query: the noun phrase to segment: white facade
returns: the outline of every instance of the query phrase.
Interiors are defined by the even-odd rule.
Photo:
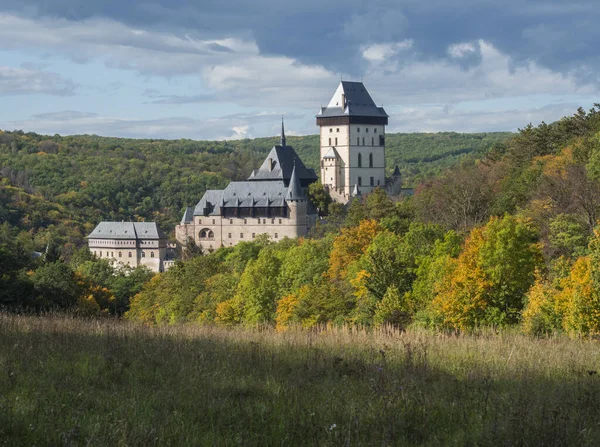
[[[385,184],[385,125],[340,124],[340,125],[321,126],[320,131],[321,180],[324,185],[348,198],[356,184],[362,192],[369,192],[379,186],[384,188]],[[327,153],[331,153],[332,148],[339,157],[334,158],[326,158]]]
[[[265,234],[272,240],[276,242],[286,237],[293,238],[304,236],[308,233],[309,229],[315,225],[317,217],[315,214],[307,214],[307,204],[305,200],[299,203],[288,203],[288,217],[246,217],[194,216],[193,223],[181,224],[176,227],[176,240],[184,246],[190,237],[198,247],[202,247],[204,252],[211,252],[221,247],[233,246],[240,242],[251,241],[261,235]]]
[[[168,250],[168,241],[166,237],[157,227],[155,223],[111,222],[101,222],[87,238],[89,251],[100,259],[108,259],[116,265],[120,265],[132,267],[145,266],[155,272],[165,271],[164,263],[167,258]]]
[[[347,203],[356,186],[362,194],[372,192],[376,187],[386,187],[385,170],[385,128],[388,118],[383,108],[376,106],[362,82],[350,82],[342,81],[327,106],[321,109],[317,116],[317,123],[320,129],[321,182],[329,189],[332,199]]]

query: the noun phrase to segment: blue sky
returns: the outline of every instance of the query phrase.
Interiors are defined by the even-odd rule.
[[[488,0],[304,0],[300,2],[265,0],[200,0],[195,2],[180,0],[128,1],[118,0],[0,0],[0,129],[19,129],[51,134],[93,133],[110,136],[168,138],[225,139],[277,135],[280,115],[284,115],[289,134],[316,134],[314,115],[321,104],[327,103],[340,79],[363,80],[377,103],[383,105],[391,116],[388,131],[410,132],[515,130],[529,123],[549,122],[600,101],[600,8],[597,1]]]

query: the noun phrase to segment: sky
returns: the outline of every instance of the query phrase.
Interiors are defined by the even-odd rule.
[[[369,0],[195,0],[0,0],[0,129],[32,131],[47,134],[94,134],[118,137],[222,140],[277,135],[283,115],[288,135],[317,134],[315,116],[320,106],[328,103],[340,80],[362,80],[376,103],[384,106],[390,116],[388,132],[470,132],[516,130],[530,123],[550,122],[600,102],[600,7],[597,0]]]

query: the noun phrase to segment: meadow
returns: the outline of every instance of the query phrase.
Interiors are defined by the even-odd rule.
[[[400,332],[388,327],[375,330],[322,328],[309,331],[294,330],[278,333],[268,328],[246,329],[188,325],[150,327],[114,319],[83,319],[72,316],[23,316],[0,313],[0,443],[7,445],[565,445],[598,445],[600,441],[600,351],[595,340],[573,340],[565,337],[533,338],[513,332],[495,332],[492,328],[476,334],[439,334],[423,331]]]

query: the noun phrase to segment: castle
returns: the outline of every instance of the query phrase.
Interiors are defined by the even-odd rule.
[[[93,231],[87,236],[89,250],[100,259],[107,259],[113,263],[132,267],[145,266],[155,272],[162,272],[172,265],[173,261],[169,259],[168,236],[153,222],[103,222],[99,223]]]
[[[254,170],[246,181],[231,182],[224,190],[207,190],[196,206],[186,208],[180,224],[176,228],[176,240],[185,247],[190,239],[208,253],[222,246],[231,246],[243,241],[251,240],[262,234],[267,234],[274,241],[287,237],[294,238],[305,235],[318,219],[317,211],[307,197],[307,187],[318,179],[314,170],[307,168],[291,146],[287,145],[282,121],[280,144],[273,147],[260,167]],[[385,127],[388,122],[388,116],[382,107],[377,107],[362,82],[342,81],[327,106],[320,109],[316,117],[320,132],[321,180],[333,199],[345,204],[354,196],[364,192],[368,193],[379,187],[390,187],[390,181],[385,179]],[[396,169],[391,185],[399,184],[399,173]]]

